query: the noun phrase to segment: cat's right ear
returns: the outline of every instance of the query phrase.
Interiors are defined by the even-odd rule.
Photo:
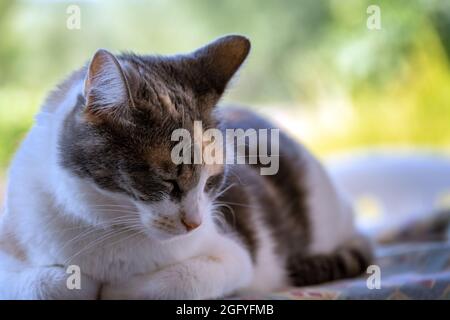
[[[89,65],[84,84],[84,94],[86,102],[85,114],[87,119],[96,122],[106,120],[110,120],[121,121],[126,117],[130,107],[134,105],[129,85],[125,74],[119,62],[113,54],[103,49],[99,49],[94,55]]]

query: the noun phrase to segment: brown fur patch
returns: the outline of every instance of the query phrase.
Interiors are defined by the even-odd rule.
[[[27,255],[25,250],[19,241],[17,236],[14,232],[14,228],[10,227],[10,228],[5,227],[1,230],[0,239],[0,250],[1,250],[15,258],[19,261],[26,262],[27,260]]]
[[[171,159],[171,151],[170,146],[166,145],[154,145],[149,147],[147,151],[146,156],[151,166],[158,168],[162,171],[166,173],[169,179],[176,177],[177,172],[177,168]]]
[[[245,189],[249,189],[261,209],[261,218],[271,230],[275,240],[278,253],[285,256],[297,256],[306,254],[311,239],[308,213],[306,188],[304,184],[304,165],[302,155],[296,142],[280,131],[280,145],[279,170],[275,175],[261,176],[258,171],[262,164],[233,166],[231,172],[236,176],[238,193]],[[270,122],[247,110],[234,108],[224,108],[218,113],[222,120],[222,130],[239,128],[245,130],[249,128],[256,129],[270,129],[275,128]],[[255,206],[247,201],[245,205]],[[248,148],[245,155],[249,155]]]
[[[178,119],[182,116],[180,114],[176,109],[176,108],[172,102],[170,96],[167,94],[158,94],[158,97],[161,102],[161,103],[164,108],[170,115],[176,119]]]

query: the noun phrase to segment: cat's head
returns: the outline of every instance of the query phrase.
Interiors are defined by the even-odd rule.
[[[246,58],[250,49],[250,43],[245,37],[233,35],[223,37],[189,54],[170,56],[140,56],[132,54],[114,55],[104,50],[98,50],[87,67],[83,94],[79,97],[78,105],[66,120],[60,142],[60,156],[62,166],[109,194],[127,198],[135,207],[139,221],[152,237],[167,239],[184,234],[201,226],[203,222],[209,219],[213,200],[223,183],[224,165],[188,164],[175,164],[171,157],[171,150],[177,142],[171,140],[173,131],[180,128],[187,129],[193,137],[194,120],[202,121],[203,129],[215,127],[214,108],[226,88],[227,84]]]

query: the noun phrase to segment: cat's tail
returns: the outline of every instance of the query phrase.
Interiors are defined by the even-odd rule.
[[[448,241],[450,238],[450,209],[438,210],[432,213],[424,215],[405,218],[404,220],[385,227],[373,233],[372,237],[376,242],[384,245],[389,244],[413,242],[436,241]]]
[[[334,252],[327,254],[322,254],[298,257],[292,257],[289,262],[290,277],[293,285],[298,286],[304,286],[311,285],[347,278],[355,277],[365,272],[373,260],[373,249],[370,241],[365,237],[358,235],[357,237],[341,246]]]

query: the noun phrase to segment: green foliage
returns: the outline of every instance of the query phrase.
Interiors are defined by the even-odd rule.
[[[42,96],[38,95],[34,92],[27,90],[20,90],[16,88],[7,88],[0,88],[0,171],[0,175],[6,167],[10,158],[32,123],[34,114],[38,109]]]

